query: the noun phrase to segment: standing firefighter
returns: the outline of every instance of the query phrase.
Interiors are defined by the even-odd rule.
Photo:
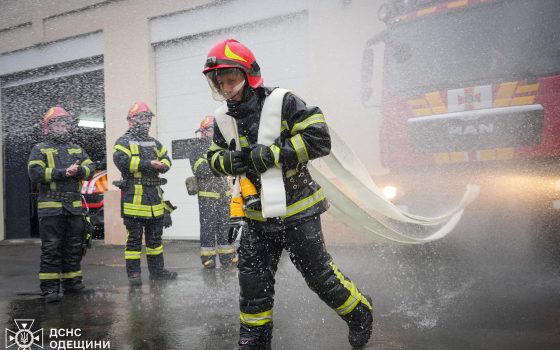
[[[330,138],[323,114],[319,108],[308,106],[299,97],[284,89],[264,87],[259,67],[251,51],[236,40],[228,39],[215,45],[209,52],[203,72],[208,80],[214,99],[228,102],[217,110],[213,143],[207,155],[212,169],[217,173],[236,176],[244,197],[244,180],[253,183],[261,200],[249,204],[245,198],[237,198],[235,188],[231,198],[245,200],[244,213],[248,228],[242,234],[239,250],[240,318],[240,337],[237,349],[271,349],[275,273],[283,248],[288,251],[291,261],[302,274],[308,285],[322,300],[339,314],[349,327],[349,342],[355,348],[361,348],[368,342],[372,329],[372,305],[369,297],[361,294],[353,282],[345,276],[334,262],[325,247],[319,215],[327,209],[328,204],[321,188],[311,177],[307,168],[308,161],[330,153]]]
[[[143,231],[145,235],[147,262],[151,280],[171,280],[177,278],[177,273],[164,269],[164,262],[162,241],[164,210],[164,203],[160,186],[166,182],[159,178],[159,174],[167,172],[171,165],[166,148],[157,140],[148,135],[153,114],[147,104],[143,102],[137,102],[129,109],[127,117],[129,128],[125,134],[116,141],[113,152],[113,161],[122,173],[123,183],[121,188],[123,192],[122,205],[122,213],[127,232],[125,255],[127,273],[130,285],[142,285],[140,261]]]
[[[29,157],[28,168],[31,181],[39,184],[38,206],[39,228],[42,244],[40,270],[39,277],[42,294],[47,302],[54,302],[59,300],[59,290],[61,281],[64,293],[72,293],[79,292],[84,289],[80,264],[82,257],[82,243],[84,226],[82,212],[82,204],[80,192],[82,180],[90,179],[94,173],[95,167],[88,155],[81,147],[70,142],[71,134],[75,121],[66,110],[60,107],[53,107],[47,111],[44,117],[44,133],[46,137],[45,141],[34,146]]]
[[[234,247],[228,241],[228,229],[227,225],[229,214],[229,187],[224,177],[216,177],[211,170],[206,159],[206,152],[210,147],[213,137],[214,117],[208,116],[202,120],[199,131],[201,134],[201,139],[202,143],[201,152],[195,162],[191,164],[193,173],[196,179],[200,222],[200,235],[201,257],[202,263],[205,268],[211,269],[216,267],[216,255],[219,255],[221,266],[228,267],[237,264],[238,260]]]

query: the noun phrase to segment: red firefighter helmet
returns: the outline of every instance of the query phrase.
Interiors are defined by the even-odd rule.
[[[134,117],[141,116],[146,116],[153,117],[154,115],[150,108],[145,102],[139,101],[135,102],[129,110],[127,115],[127,119],[129,123],[129,127],[132,127],[132,120]]]
[[[196,131],[201,133],[201,138],[204,139],[213,135],[214,122],[215,118],[212,116],[207,116],[200,122],[200,128]]]
[[[245,73],[248,83],[253,88],[257,88],[263,84],[263,80],[261,76],[260,68],[256,60],[254,55],[249,48],[234,39],[227,39],[217,43],[209,52],[204,66],[203,73],[205,76],[207,72],[219,69],[232,68],[239,68]]]
[[[70,114],[63,108],[59,106],[55,106],[55,107],[50,108],[45,114],[43,118],[44,126],[44,135],[48,135],[48,130],[49,124],[57,119],[62,118],[69,118],[69,122],[71,122],[72,118]]]

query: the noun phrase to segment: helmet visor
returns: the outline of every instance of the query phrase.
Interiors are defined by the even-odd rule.
[[[244,72],[237,68],[228,68],[224,69],[218,69],[206,72],[205,75],[211,90],[213,98],[217,101],[223,101],[231,99],[241,91],[245,85],[246,81]]]

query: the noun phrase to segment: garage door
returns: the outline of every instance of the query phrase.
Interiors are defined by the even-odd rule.
[[[201,72],[208,51],[217,41],[227,38],[235,38],[250,47],[259,63],[266,86],[282,86],[304,96],[309,95],[309,88],[306,76],[309,66],[307,48],[307,33],[308,21],[307,12],[303,11],[294,14],[281,16],[260,21],[191,36],[180,41],[173,41],[155,46],[155,62],[158,123],[158,138],[170,151],[172,140],[191,138],[203,117],[210,114],[220,105],[212,99],[209,88],[205,79]],[[199,217],[196,197],[188,197],[183,180],[192,174],[188,160],[174,160],[173,168],[165,175],[169,182],[165,187],[165,197],[179,207],[174,213],[172,227],[164,231],[164,238],[183,239],[199,239]],[[221,14],[204,13],[212,21]]]

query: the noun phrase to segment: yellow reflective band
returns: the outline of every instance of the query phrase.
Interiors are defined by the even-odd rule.
[[[251,314],[240,312],[240,322],[248,326],[261,326],[271,322],[272,320],[272,310],[268,310],[260,313],[255,314]]]
[[[273,154],[274,158],[275,165],[278,169],[280,166],[279,162],[280,158],[280,148],[278,145],[274,144],[270,146],[270,148]]]
[[[54,155],[54,154],[58,154],[58,151],[54,148],[43,148],[45,149],[40,149],[40,151],[41,153],[46,155],[47,159],[47,164],[49,168],[55,168]]]
[[[216,192],[212,192],[200,191],[198,192],[198,196],[203,197],[218,199],[220,198],[220,194]]]
[[[158,152],[157,148],[154,147],[155,150],[158,158],[160,158],[167,153],[167,149],[163,146],[162,147]]]
[[[210,146],[209,150],[212,151],[216,151],[223,150],[223,148],[218,145],[214,142],[212,142],[212,144]]]
[[[295,134],[305,129],[310,125],[318,123],[325,123],[324,115],[322,114],[314,114],[300,122],[295,124],[292,129],[290,133]]]
[[[130,150],[121,145],[115,145],[114,148],[113,153],[120,151],[126,154],[130,157],[131,157],[131,154]]]
[[[87,166],[92,163],[94,162],[92,160],[88,158],[88,159],[82,161],[81,164],[83,166]]]
[[[125,250],[125,260],[136,260],[141,259],[141,251],[131,251]]]
[[[42,280],[59,280],[60,278],[60,273],[56,272],[57,273],[39,273],[39,279]]]
[[[298,162],[301,163],[305,162],[309,160],[309,158],[305,144],[301,135],[299,134],[298,134],[291,138],[290,139],[290,140],[295,151],[297,156]]]
[[[289,126],[287,122],[288,121],[282,120],[281,123],[281,131],[279,132],[283,132],[285,130],[289,130]]]
[[[70,279],[83,276],[82,275],[82,271],[81,270],[77,271],[71,272],[66,272],[62,274],[62,278],[65,279]]]
[[[224,160],[224,156],[223,155],[219,157],[220,164],[221,170],[222,168],[222,173],[230,174],[225,170]]]
[[[82,207],[82,201],[80,200],[76,200],[78,201],[73,201],[72,204],[73,207]]]
[[[235,252],[235,248],[231,246],[219,246],[217,250],[218,254],[231,254]]]
[[[148,205],[137,205],[130,203],[125,202],[123,206],[123,213],[127,215],[133,216],[146,217],[158,217],[164,214],[164,205],[160,204],[152,206]]]
[[[138,144],[130,144],[131,155],[136,156],[134,155],[139,155],[139,148]]]
[[[201,250],[200,255],[205,257],[210,256],[215,256],[216,254],[216,250],[212,248],[206,248],[202,247]]]
[[[168,166],[166,167],[171,167],[171,164],[169,160],[165,158],[160,161]]]
[[[82,165],[81,167],[84,169],[85,173],[85,178],[89,177],[91,171],[89,167]]]
[[[32,166],[33,165],[38,165],[44,168],[46,168],[46,165],[43,161],[39,160],[31,160],[33,161],[29,161],[28,166],[28,168]]]
[[[46,167],[44,177],[45,175],[45,181],[47,182],[51,182],[52,180],[52,176],[53,168],[47,168]]]
[[[38,207],[39,209],[56,208],[62,208],[62,203],[60,202],[38,202]]]
[[[133,200],[133,204],[137,205],[141,205],[142,201],[143,191],[143,186],[140,184],[135,184],[134,187],[134,193]]]
[[[247,139],[248,138],[244,136],[240,136],[242,137],[239,137],[240,146],[245,148],[248,147],[249,147],[249,143]]]
[[[195,163],[193,167],[194,171],[195,172],[196,172],[198,168],[202,163],[207,162],[206,158],[201,157],[201,158],[198,159]]]
[[[287,207],[286,215],[282,216],[282,218],[287,218],[299,213],[311,207],[319,202],[325,198],[322,188],[315,192],[311,195],[296,202],[292,204]],[[249,208],[245,208],[245,213],[246,217],[252,220],[263,221],[267,221],[262,216],[262,212],[257,210],[253,210]]]
[[[132,156],[130,161],[129,170],[131,173],[135,173],[138,172],[138,168],[140,163],[140,157],[138,156]]]
[[[210,165],[213,170],[217,172],[223,173],[223,171],[216,169],[214,165],[215,164],[215,160],[219,157],[219,152],[217,152],[213,154],[211,158]]]
[[[163,253],[163,245],[161,245],[155,248],[146,247],[146,254],[152,256],[159,255]]]
[[[82,149],[80,148],[71,148],[67,149],[68,153],[71,154],[80,154],[82,153]]]
[[[335,309],[338,314],[342,316],[347,314],[354,310],[357,305],[361,302],[365,305],[371,310],[372,306],[369,302],[359,291],[353,282],[345,278],[345,276],[339,271],[338,266],[331,261],[329,265],[337,278],[341,283],[350,293],[350,295],[344,303],[340,306]]]

